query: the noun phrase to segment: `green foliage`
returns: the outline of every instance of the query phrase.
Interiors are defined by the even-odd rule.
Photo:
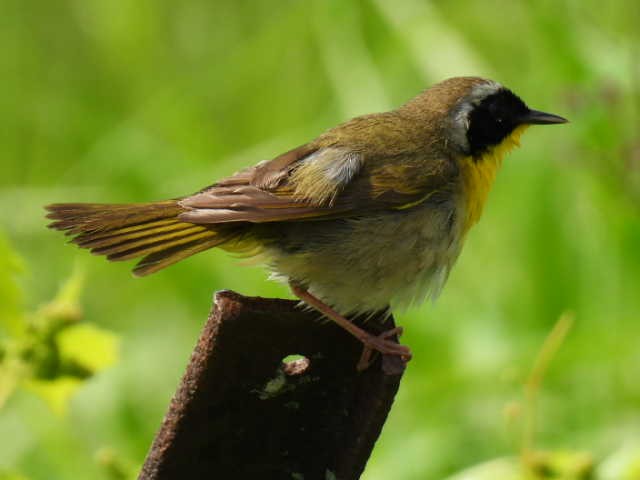
[[[10,399],[21,389],[34,394],[44,400],[54,414],[62,416],[67,412],[72,396],[97,373],[114,364],[116,360],[118,339],[114,334],[89,323],[80,323],[82,314],[78,302],[84,279],[78,269],[62,286],[54,299],[33,313],[24,312],[21,300],[22,294],[17,278],[19,259],[9,246],[4,236],[0,233],[0,246],[2,250],[2,261],[12,268],[0,269],[1,294],[4,300],[0,324],[6,327],[4,331],[0,331],[0,426],[8,429],[2,433],[7,447],[10,435],[15,434],[6,427],[16,427],[7,414],[11,409]],[[19,480],[27,478],[12,471],[3,471],[0,462],[0,479]]]
[[[0,233],[0,334],[5,333],[20,334],[24,324],[22,316],[22,295],[16,280],[17,275],[22,271],[22,263],[19,257],[13,252],[5,236]],[[0,352],[0,358],[4,357],[4,348]]]
[[[27,480],[27,477],[25,477],[21,475],[14,472],[6,472],[0,471],[0,480]]]
[[[516,456],[520,450],[522,390],[535,355],[555,320],[565,311],[575,312],[575,325],[549,370],[538,399],[536,449],[548,452],[589,452],[597,468],[637,470],[637,453],[626,454],[627,468],[608,461],[640,435],[640,321],[640,167],[638,57],[638,1],[515,1],[490,4],[481,1],[361,0],[282,1],[186,0],[179,2],[136,0],[53,2],[4,0],[0,17],[1,69],[0,222],[30,269],[16,281],[22,263],[0,242],[0,331],[12,341],[11,352],[29,350],[29,377],[82,379],[81,370],[97,370],[110,341],[85,349],[92,361],[75,351],[63,356],[58,350],[88,343],[93,333],[72,330],[85,323],[70,322],[51,343],[53,325],[25,313],[49,298],[76,258],[82,258],[88,272],[82,306],[98,332],[117,331],[122,337],[121,359],[115,366],[82,383],[61,420],[24,388],[18,388],[0,412],[0,437],[14,440],[0,449],[0,469],[21,471],[31,479],[114,478],[93,457],[103,445],[114,445],[121,456],[139,466],[156,431],[208,311],[213,290],[229,288],[251,295],[284,296],[287,289],[269,281],[260,269],[243,267],[222,252],[205,252],[151,278],[131,279],[129,265],[109,264],[65,244],[59,233],[47,231],[41,205],[58,201],[143,201],[178,196],[198,189],[233,171],[296,146],[349,116],[396,106],[429,84],[455,74],[482,74],[510,86],[534,108],[555,112],[572,120],[567,126],[531,128],[522,138],[522,148],[508,156],[479,225],[471,232],[462,255],[439,302],[396,314],[415,355],[364,478],[438,479],[491,459]]]
[[[598,469],[598,478],[602,480],[640,480],[640,443],[636,440],[630,443],[605,459]]]
[[[533,458],[523,462],[521,458],[502,458],[490,461],[470,468],[460,473],[448,478],[448,480],[636,480],[640,479],[640,450],[636,447],[626,447],[608,457],[601,464],[596,465],[592,455],[582,452],[557,451],[553,452],[538,452]]]
[[[124,458],[111,448],[102,448],[96,453],[96,458],[109,480],[133,480],[138,477],[139,469],[138,465]]]
[[[20,311],[20,306],[16,301],[3,316],[3,323],[11,326],[15,334],[0,337],[0,409],[4,405],[16,388],[21,386],[41,396],[56,413],[63,414],[66,410],[71,395],[91,376],[115,363],[116,357],[117,339],[115,335],[91,324],[79,323],[82,316],[78,301],[84,279],[77,268],[75,273],[63,284],[55,298],[31,315]],[[20,299],[20,291],[15,278],[15,272],[8,268],[0,280],[7,290]],[[17,257],[5,243],[4,247],[8,258],[14,259],[13,264],[17,263]]]

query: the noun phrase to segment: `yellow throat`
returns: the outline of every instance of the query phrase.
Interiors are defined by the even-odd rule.
[[[463,184],[466,213],[463,229],[464,234],[480,219],[487,197],[499,168],[505,155],[514,148],[520,146],[520,137],[528,125],[523,125],[518,127],[498,145],[489,149],[479,157],[468,156],[463,158],[460,163]]]

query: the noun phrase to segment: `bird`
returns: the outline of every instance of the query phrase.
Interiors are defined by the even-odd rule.
[[[216,247],[242,256],[255,257],[266,266],[274,279],[287,283],[295,297],[347,331],[364,345],[357,369],[365,370],[377,353],[399,357],[405,363],[413,357],[410,348],[391,338],[402,333],[400,326],[375,335],[350,320],[357,316],[369,317],[428,299],[435,299],[443,288],[471,227],[479,221],[489,192],[506,153],[518,145],[523,132],[531,125],[567,123],[565,118],[529,108],[520,97],[496,81],[472,76],[450,78],[431,86],[395,110],[359,116],[330,129],[313,140],[276,157],[244,169],[193,194],[169,200],[133,204],[59,203],[46,206],[51,228],[65,232],[76,245],[115,262],[140,258],[132,273],[138,276],[148,275],[202,251]]]

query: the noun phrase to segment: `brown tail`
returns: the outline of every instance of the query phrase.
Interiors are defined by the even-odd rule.
[[[209,227],[179,221],[177,216],[184,211],[175,200],[159,202],[136,204],[87,204],[81,203],[55,204],[45,207],[49,211],[47,218],[54,220],[48,227],[60,230],[73,237],[72,242],[83,248],[90,249],[93,254],[106,255],[108,260],[119,261],[143,257],[133,270],[134,274],[140,276],[148,275],[199,252],[221,244],[234,236],[229,229],[213,230]]]

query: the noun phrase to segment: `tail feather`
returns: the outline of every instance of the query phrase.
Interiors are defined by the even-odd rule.
[[[100,255],[106,255],[108,260],[115,261],[122,261],[140,257],[150,254],[164,251],[171,247],[184,245],[201,240],[212,240],[215,235],[213,232],[204,231],[196,234],[188,234],[184,237],[175,239],[173,236],[165,237],[161,237],[155,242],[139,246],[134,244],[130,246],[126,245],[116,249],[95,249],[91,252]]]
[[[174,228],[170,230],[157,231],[148,235],[142,237],[134,236],[129,236],[129,234],[122,234],[106,239],[99,239],[95,241],[86,240],[82,246],[84,248],[90,248],[93,253],[101,255],[109,255],[127,252],[133,250],[141,249],[158,243],[159,241],[164,242],[198,233],[207,232],[206,228],[197,225],[189,226],[188,224],[184,226],[180,225],[178,229]]]
[[[132,272],[137,276],[145,276],[149,274],[154,273],[170,265],[202,251],[218,246],[225,242],[218,239],[212,238],[208,240],[197,240],[186,244],[170,247],[166,250],[150,254],[144,257],[136,266]]]
[[[50,213],[46,217],[55,220],[48,226],[55,229],[67,231],[70,235],[83,232],[94,232],[117,229],[124,227],[141,225],[157,220],[177,220],[177,216],[184,210],[173,200],[169,201],[135,204],[97,204],[83,203],[53,204],[46,207]]]
[[[175,221],[159,223],[160,222],[153,222],[148,225],[139,225],[132,227],[127,227],[103,233],[98,233],[79,235],[71,240],[74,243],[83,248],[89,248],[104,247],[119,244],[126,240],[141,239],[148,237],[152,237],[156,234],[184,230],[186,225],[183,222]]]
[[[131,238],[136,238],[139,236],[145,236],[156,231],[161,231],[166,228],[168,230],[176,227],[180,227],[183,223],[176,219],[167,219],[142,223],[126,227],[116,228],[118,229],[102,232],[96,231],[91,233],[91,235],[83,237],[78,236],[71,240],[83,248],[85,246],[82,242],[91,240],[92,241],[106,240],[121,235],[131,235]]]
[[[73,237],[70,241],[98,255],[105,255],[108,260],[120,261],[143,257],[134,269],[134,274],[141,276],[150,274],[201,251],[217,246],[233,238],[236,234],[236,228],[229,226],[216,227],[199,225],[180,221],[177,216],[184,211],[175,200],[141,204],[123,204],[119,205],[74,203],[70,204],[55,204],[45,207],[49,212],[46,217],[54,221],[48,227],[64,232]]]

